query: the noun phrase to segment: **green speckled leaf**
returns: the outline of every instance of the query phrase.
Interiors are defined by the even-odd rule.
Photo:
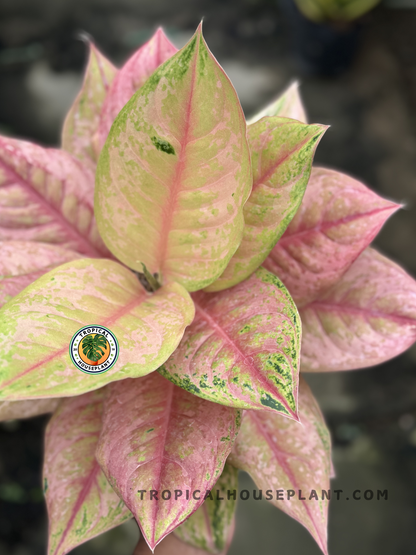
[[[234,525],[234,517],[238,492],[238,470],[227,463],[220,477],[211,491],[212,498],[207,498],[199,509],[188,518],[185,522],[175,529],[174,534],[178,536],[181,540],[193,546],[210,553],[218,554],[223,551],[230,539],[230,532]],[[235,498],[230,494],[235,491]]]
[[[103,419],[103,427],[96,455],[102,468],[110,482],[132,512],[139,524],[143,535],[151,549],[202,505],[206,491],[211,490],[221,474],[240,425],[241,414],[239,410],[208,402],[176,387],[157,373],[153,373],[146,377],[114,383],[109,386],[109,394],[105,401]],[[151,498],[150,490],[156,491],[156,497]]]
[[[157,69],[126,105],[116,119],[100,156],[96,176],[95,209],[99,230],[107,246],[118,259],[135,270],[142,271],[142,263],[164,283],[172,278],[192,292],[210,284],[222,273],[241,240],[244,222],[242,208],[251,190],[252,180],[244,116],[235,91],[226,75],[208,49],[199,28],[187,45]]]
[[[99,126],[101,110],[111,83],[117,72],[116,68],[100,53],[93,43],[89,43],[90,50],[89,59],[82,87],[71,108],[65,120],[62,135],[62,148],[75,156],[87,165],[94,169],[98,158],[97,147],[93,140]]]
[[[285,230],[300,206],[308,181],[316,148],[327,127],[320,125],[307,125],[291,119],[276,117],[266,117],[248,128],[248,138],[251,155],[253,178],[253,186],[251,194],[244,208],[244,218],[245,222],[243,238],[236,252],[231,259],[224,273],[205,290],[218,291],[232,286],[245,279],[262,264]]]
[[[322,490],[328,491],[331,468],[331,445],[329,433],[317,403],[305,381],[301,379],[299,391],[299,411],[300,423],[286,419],[282,419],[279,415],[263,411],[245,411],[242,426],[228,461],[232,465],[249,473],[265,497],[268,491],[272,496],[272,504],[303,524],[310,532],[324,553],[327,554],[327,522],[328,502],[326,498],[322,499]],[[277,499],[277,490],[281,491],[281,500]],[[288,490],[294,493],[289,499]]]
[[[49,518],[49,536],[48,555],[64,555],[82,543],[124,522],[133,516],[109,484],[95,457],[95,452],[101,428],[103,389],[63,401],[49,423],[46,431],[43,482]]]
[[[301,321],[295,305],[288,292],[280,280],[261,267],[247,280],[229,290],[213,294],[201,292],[193,294],[196,311],[195,319],[187,329],[178,348],[158,371],[177,385],[203,398],[230,406],[275,411],[291,418],[297,419],[298,372],[301,334]]]
[[[249,126],[266,116],[276,116],[285,117],[297,120],[301,122],[307,123],[307,119],[305,111],[299,92],[299,82],[294,82],[275,100],[246,122]]]
[[[81,259],[63,265],[44,275],[7,303],[0,311],[0,399],[26,399],[40,397],[59,397],[76,395],[99,388],[110,382],[130,377],[142,376],[157,369],[173,352],[181,339],[185,328],[193,320],[194,307],[190,296],[182,286],[176,283],[167,284],[153,294],[147,293],[133,273],[116,262],[100,259]],[[82,326],[105,326],[113,332],[119,342],[119,356],[114,366],[104,373],[89,375],[79,370],[70,359],[69,344],[74,335]]]

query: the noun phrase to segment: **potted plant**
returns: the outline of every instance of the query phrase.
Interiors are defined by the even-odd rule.
[[[402,269],[369,246],[387,218],[400,207],[338,171],[312,167],[313,155],[326,126],[308,123],[295,85],[247,124],[233,86],[206,45],[200,28],[179,52],[160,30],[118,71],[92,44],[83,87],[66,118],[60,151],[5,137],[0,138],[1,193],[0,372],[0,413],[2,420],[54,412],[46,430],[43,483],[49,517],[49,555],[64,555],[82,543],[134,516],[143,532],[136,554],[157,548],[157,553],[226,553],[232,538],[240,468],[248,472],[266,499],[304,525],[327,554],[327,513],[332,472],[330,437],[319,407],[300,372],[342,371],[375,365],[405,351],[416,339],[416,283]]]

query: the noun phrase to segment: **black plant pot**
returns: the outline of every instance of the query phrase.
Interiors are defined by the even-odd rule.
[[[292,47],[302,74],[314,74],[328,76],[335,76],[344,72],[350,65],[357,51],[360,35],[361,25],[358,21],[342,24],[330,23],[322,24],[311,21],[300,12],[293,0],[278,0],[280,6],[286,16],[290,26]]]

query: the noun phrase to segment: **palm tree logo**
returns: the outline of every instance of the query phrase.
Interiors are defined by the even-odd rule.
[[[98,362],[104,355],[106,351],[108,344],[107,340],[103,335],[99,334],[90,334],[85,337],[82,341],[82,349],[83,353],[91,362],[91,366],[96,366]]]

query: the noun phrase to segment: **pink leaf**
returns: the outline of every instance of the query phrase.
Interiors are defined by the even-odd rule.
[[[276,411],[290,418],[297,419],[298,372],[301,328],[299,314],[287,290],[276,276],[260,268],[247,280],[230,289],[215,294],[199,292],[193,295],[197,315],[192,324],[188,327],[178,348],[158,371],[177,385],[203,398],[230,406]]]
[[[120,111],[135,93],[161,64],[167,60],[177,52],[177,48],[171,43],[164,33],[162,28],[159,28],[150,40],[142,46],[133,55],[124,65],[119,71],[110,88],[102,109],[100,123],[97,136],[97,141],[100,151],[104,144],[113,123]]]
[[[45,274],[6,304],[0,311],[0,398],[11,400],[45,397],[64,397],[84,393],[101,387],[112,381],[132,377],[142,376],[157,369],[174,351],[182,337],[186,326],[191,323],[194,316],[194,305],[187,291],[180,285],[174,282],[168,283],[152,294],[146,292],[132,271],[111,260],[81,259],[63,265]],[[85,374],[71,361],[69,350],[71,339],[83,326],[95,326],[108,327],[118,340],[119,356],[113,367],[104,372],[95,374]]]
[[[264,263],[267,269],[279,276],[288,288],[298,307],[316,298],[338,280],[362,251],[374,238],[388,217],[398,209],[398,205],[380,197],[356,180],[336,171],[320,168],[314,168],[301,206],[289,226]]]
[[[259,112],[249,120],[247,122],[248,126],[256,122],[266,116],[277,116],[289,118],[297,120],[301,122],[307,123],[307,119],[305,111],[299,92],[299,82],[294,82],[274,101]]]
[[[133,554],[134,555],[152,555],[153,553],[156,555],[206,555],[207,551],[192,546],[183,542],[171,533],[159,544],[153,552],[148,546],[144,539],[140,540]],[[229,544],[226,548],[220,555],[224,555],[228,552]]]
[[[64,400],[53,416],[46,430],[44,470],[44,487],[49,518],[49,538],[48,555],[64,555],[82,543],[122,523],[133,516],[108,483],[95,458],[95,451],[101,427],[103,389],[88,394]]]
[[[11,241],[6,242],[0,242],[0,307],[34,281],[39,277],[55,267],[81,257],[77,253],[45,243]]]
[[[303,524],[310,532],[324,553],[327,554],[327,519],[328,501],[322,498],[322,490],[328,491],[331,467],[330,458],[330,436],[318,405],[305,381],[301,380],[299,392],[299,412],[301,424],[269,412],[248,411],[244,413],[242,425],[228,462],[249,473],[259,489],[266,494],[268,489],[273,498],[272,504]],[[281,490],[282,500],[277,499],[277,490]],[[288,490],[292,490],[294,495],[288,500]],[[315,491],[317,498],[311,492]]]
[[[93,175],[68,153],[58,150],[48,149],[26,142],[0,136],[0,240],[36,241],[55,244],[89,256],[96,257],[108,253],[100,237],[95,223],[93,207],[94,181]]]
[[[224,270],[239,244],[243,231],[243,206],[250,192],[252,182],[245,119],[235,91],[226,75],[207,47],[200,26],[187,45],[156,70],[122,110],[113,125],[98,162],[96,178],[95,211],[100,232],[107,246],[116,257],[131,268],[141,272],[143,262],[152,274],[157,273],[161,282],[174,279],[189,291],[201,289],[215,280]]]
[[[222,473],[215,485],[211,493],[212,497],[207,498],[199,508],[179,526],[174,530],[174,534],[183,541],[197,548],[203,549],[207,552],[217,554],[222,553],[223,551],[231,541],[235,524],[235,513],[238,488],[238,472],[236,468],[228,464],[226,464]],[[234,492],[235,498],[231,497]]]
[[[334,286],[316,300],[305,306],[300,311],[303,327],[301,367],[306,371],[330,371],[355,369],[375,365],[395,357],[404,351],[416,341],[416,282],[400,267],[371,248],[367,248]]]
[[[48,413],[54,412],[62,399],[50,398],[48,399],[40,399],[20,401],[0,401],[0,421],[28,418]]]
[[[62,148],[71,153],[94,170],[98,157],[97,149],[93,139],[98,129],[103,103],[111,83],[117,72],[116,68],[101,54],[94,44],[89,42],[90,51],[89,58],[82,87],[71,108],[65,120],[62,135]]]
[[[161,540],[189,516],[203,503],[205,491],[212,489],[223,469],[226,459],[229,454],[240,424],[240,414],[238,410],[205,401],[175,386],[156,372],[146,377],[112,384],[105,402],[102,431],[97,451],[97,459],[113,487],[133,513],[149,546],[152,550]],[[165,501],[161,496],[164,490],[171,491],[171,498]],[[158,500],[150,499],[150,490],[158,491]],[[196,499],[199,495],[195,490],[201,490],[201,499]],[[180,490],[182,494],[174,494],[175,490]]]

